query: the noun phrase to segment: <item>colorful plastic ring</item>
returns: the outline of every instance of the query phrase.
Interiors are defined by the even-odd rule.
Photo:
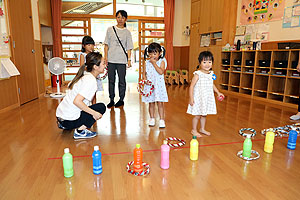
[[[252,137],[254,137],[256,135],[256,131],[254,129],[250,128],[243,128],[239,130],[239,134],[245,137],[245,136],[250,135]],[[253,133],[249,134],[251,133],[244,133],[244,131],[249,131]]]
[[[167,144],[171,147],[180,147],[186,144],[187,143],[183,140],[175,137],[169,137],[164,140],[168,141],[169,142]],[[169,141],[180,141],[177,143],[170,143]]]
[[[280,132],[278,128],[270,128],[268,129],[263,129],[261,132],[262,135],[266,135],[266,133],[272,129],[273,129],[274,134],[275,132],[275,137],[280,136],[282,136],[281,131]]]
[[[138,88],[137,86],[138,91],[140,94],[141,95],[146,97],[151,96],[152,93],[154,89],[154,86],[150,80],[143,80],[138,83]],[[149,93],[144,93],[143,89],[142,88],[145,84],[150,86],[150,90]]]
[[[107,77],[108,73],[108,69],[109,68],[105,67],[105,72],[103,76],[100,76],[100,79],[103,80]]]
[[[132,169],[130,169],[130,165],[131,167],[134,163],[134,161],[130,161],[130,163],[129,161],[126,168],[127,170],[127,172],[136,176],[141,176],[148,175],[150,172],[150,165],[144,162],[142,164],[144,167],[146,169],[140,172],[136,172]]]
[[[260,156],[260,155],[257,151],[253,150],[251,150],[251,154],[256,154],[256,156],[254,157],[249,157],[251,158],[245,157],[241,154],[243,154],[243,150],[242,150],[238,152],[237,155],[238,157],[248,161],[255,160],[259,158]]]

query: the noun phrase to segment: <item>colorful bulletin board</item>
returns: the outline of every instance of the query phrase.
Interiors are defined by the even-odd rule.
[[[240,22],[241,25],[246,25],[250,24],[268,22],[270,21],[281,20],[283,16],[284,12],[284,6],[285,0],[242,0]]]
[[[0,0],[0,56],[9,56],[10,52],[9,47],[9,37],[8,35],[6,21],[6,17],[5,13],[4,4],[3,0]]]
[[[286,7],[284,12],[283,25],[283,26],[281,27],[286,28],[300,27],[300,4],[295,4],[294,5],[290,7]],[[300,1],[298,2],[300,3]]]

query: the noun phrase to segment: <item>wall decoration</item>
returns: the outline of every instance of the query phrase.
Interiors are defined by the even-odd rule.
[[[284,8],[285,0],[242,0],[241,12],[240,19],[240,24],[242,25],[246,25],[256,23],[260,23],[278,20],[281,20],[283,16],[284,12]]]
[[[7,30],[6,19],[4,4],[3,0],[0,0],[0,56],[9,56],[10,52],[9,47],[9,36]]]
[[[300,27],[300,4],[294,5],[295,6],[287,7],[285,8],[283,22],[282,26],[283,28],[287,28]]]

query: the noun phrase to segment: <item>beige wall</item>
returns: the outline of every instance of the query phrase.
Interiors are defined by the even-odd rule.
[[[39,41],[41,40],[40,31],[39,15],[38,12],[38,0],[31,0],[32,14],[33,28],[34,38],[35,40],[39,40]]]
[[[282,20],[277,20],[279,21],[267,22],[264,24],[269,24],[270,27],[269,32],[269,41],[273,41],[292,40],[300,40],[300,27],[294,28],[282,28]],[[241,5],[242,0],[238,0],[237,19],[237,25],[240,25],[240,21]],[[285,0],[285,7],[288,7],[293,5],[293,0]]]
[[[191,0],[175,0],[175,8],[174,25],[173,42],[173,46],[189,46],[190,41],[190,37],[183,34],[183,30],[184,31],[186,26],[190,26],[191,5]]]

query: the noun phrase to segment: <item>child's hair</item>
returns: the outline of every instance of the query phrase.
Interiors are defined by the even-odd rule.
[[[74,84],[79,81],[80,78],[84,75],[84,71],[91,72],[93,70],[93,66],[95,65],[100,66],[101,61],[102,57],[102,55],[98,52],[91,52],[86,55],[86,63],[83,64],[79,69],[76,75],[70,83],[68,87],[70,89],[72,89]]]
[[[212,53],[209,51],[202,51],[199,55],[198,59],[199,63],[198,67],[197,65],[197,70],[198,70],[202,61],[212,61],[212,63],[214,62],[214,58]]]
[[[166,54],[165,48],[160,45],[160,44],[154,42],[150,44],[149,45],[149,46],[145,48],[144,55],[144,57],[145,61],[148,56],[149,58],[149,53],[153,53],[155,52],[160,54],[159,56],[159,60],[160,59],[165,57],[165,52]],[[161,56],[161,53],[163,50],[163,54]]]
[[[115,16],[117,17],[119,13],[122,17],[123,17],[127,19],[128,16],[126,11],[124,10],[119,10],[117,11]],[[126,23],[125,22],[124,27],[126,27]]]
[[[85,52],[87,50],[83,47],[86,45],[91,44],[95,45],[95,43],[92,37],[88,36],[84,36],[82,40],[82,47],[81,52]]]

